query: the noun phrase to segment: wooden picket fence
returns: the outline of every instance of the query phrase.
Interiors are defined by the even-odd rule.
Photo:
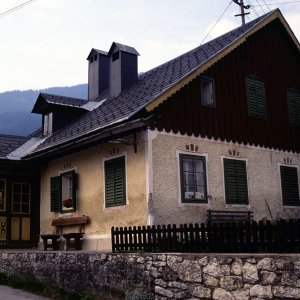
[[[174,225],[140,226],[113,228],[111,229],[112,245],[113,252],[136,252],[140,251],[147,252],[208,252],[255,253],[259,252],[280,253],[300,253],[300,219],[295,220],[263,221],[257,222],[253,221],[233,223],[195,224],[186,224],[178,226]]]

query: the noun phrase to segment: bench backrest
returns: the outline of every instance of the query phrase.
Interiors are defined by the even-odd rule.
[[[207,213],[207,221],[216,223],[217,222],[226,222],[245,221],[249,221],[253,220],[253,211],[228,211],[212,210],[208,210]]]
[[[80,233],[83,227],[83,226],[89,223],[89,217],[87,216],[80,216],[76,217],[71,217],[59,218],[52,220],[52,226],[55,226],[58,230],[62,228],[64,226],[73,226],[80,225],[79,231]]]

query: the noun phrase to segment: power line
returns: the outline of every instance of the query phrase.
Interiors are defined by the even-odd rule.
[[[250,1],[251,0],[246,0],[247,2],[250,6],[250,7],[254,12],[257,17],[259,17],[259,15],[255,8]]]
[[[209,31],[204,38],[200,44],[200,47],[206,39],[217,24],[223,16],[231,4],[232,2],[232,0],[231,0],[229,4],[227,6],[223,12],[217,20]]]
[[[22,8],[34,2],[35,1],[37,0],[30,0],[28,1],[27,1],[23,3],[8,10],[2,13],[0,13],[0,18],[2,18]]]
[[[264,14],[265,12],[261,5],[258,1],[259,0],[255,0],[260,8],[263,12]]]
[[[261,0],[263,1],[265,6],[266,6],[269,11],[271,10],[267,3],[266,4],[265,0]]]
[[[276,6],[280,4],[281,5],[285,4],[289,4],[300,3],[300,1],[287,1],[289,2],[285,2],[271,3],[266,3],[264,4],[269,5],[272,6],[270,5]],[[260,6],[260,4],[256,5],[251,5],[254,6]]]

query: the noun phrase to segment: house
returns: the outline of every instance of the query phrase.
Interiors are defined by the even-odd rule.
[[[207,210],[212,209],[227,211],[252,210],[255,220],[296,217],[300,215],[299,181],[300,149],[300,45],[280,11],[275,10],[256,19],[143,74],[138,75],[138,53],[135,48],[114,42],[108,52],[92,49],[87,58],[89,66],[88,81],[89,101],[46,94],[39,95],[31,112],[43,115],[42,131],[33,135],[25,141],[17,137],[11,139],[22,146],[15,145],[2,154],[0,183],[1,203],[8,203],[0,213],[1,229],[9,244],[17,231],[22,233],[17,236],[22,243],[23,228],[31,228],[29,240],[33,241],[37,232],[43,234],[53,232],[52,219],[88,215],[91,222],[85,226],[84,249],[110,249],[110,227],[177,223],[206,222]],[[30,179],[29,172],[24,172],[25,179],[7,179],[9,175],[18,176],[13,171],[2,172],[2,167],[5,163],[11,168],[28,166],[40,178],[36,181]],[[14,217],[13,212],[15,200],[14,195],[18,195],[19,205],[24,205],[25,211],[19,210],[20,216]],[[26,209],[28,188],[32,189],[28,200],[33,210],[31,217]],[[15,182],[26,182],[26,186],[14,186]]]

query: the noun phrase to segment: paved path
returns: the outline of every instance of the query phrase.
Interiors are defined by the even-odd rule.
[[[0,285],[0,300],[22,300],[26,299],[35,300],[50,300],[50,298],[47,298],[40,296],[35,295],[28,292],[22,291],[23,290],[14,289],[10,287],[2,285]]]

